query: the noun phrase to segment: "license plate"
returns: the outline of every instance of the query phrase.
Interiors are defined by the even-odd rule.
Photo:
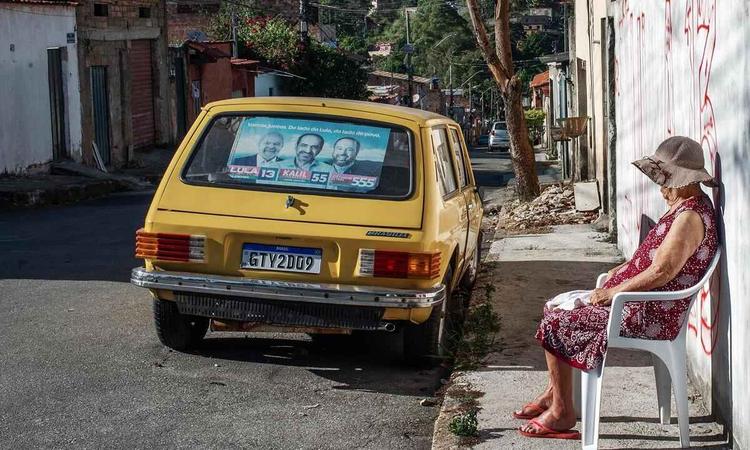
[[[243,247],[241,264],[241,268],[248,269],[308,273],[319,274],[321,269],[322,255],[322,249],[245,243]]]

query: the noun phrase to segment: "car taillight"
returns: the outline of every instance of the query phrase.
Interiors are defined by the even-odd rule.
[[[437,278],[440,274],[440,253],[414,253],[365,249],[360,249],[360,268],[359,272],[361,276],[376,277],[405,278],[423,278],[430,279]]]
[[[160,260],[165,261],[194,262],[205,262],[205,236],[201,235],[176,234],[164,233],[152,233],[146,232],[140,228],[136,233],[136,258]]]
[[[495,135],[495,130],[491,130],[490,134],[493,136]]]

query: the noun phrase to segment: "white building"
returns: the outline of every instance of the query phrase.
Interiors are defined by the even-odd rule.
[[[81,159],[81,113],[76,26],[75,2],[51,0],[26,0],[19,2],[0,2],[0,94],[3,104],[0,110],[0,173],[21,173],[34,166],[47,163],[55,159],[66,158]]]
[[[680,2],[655,2],[651,0],[618,0],[611,2],[589,2],[577,0],[575,4],[575,26],[571,33],[571,79],[575,85],[570,104],[577,114],[588,117],[589,176],[598,180],[615,216],[618,245],[627,257],[633,254],[644,231],[642,216],[657,220],[667,209],[657,187],[629,163],[653,153],[660,142],[671,136],[684,135],[702,143],[707,170],[719,180],[720,188],[703,190],[713,199],[718,216],[721,244],[724,251],[717,275],[702,291],[690,314],[688,324],[688,368],[691,381],[698,390],[706,407],[725,426],[733,448],[750,449],[750,410],[746,404],[750,396],[750,362],[746,356],[750,346],[750,280],[747,274],[750,239],[746,231],[750,216],[750,85],[746,82],[750,69],[750,12],[746,1],[712,0],[688,0]]]

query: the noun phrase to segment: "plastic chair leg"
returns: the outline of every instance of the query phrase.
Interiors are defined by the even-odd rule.
[[[598,448],[599,422],[600,410],[601,388],[604,363],[598,368],[587,372],[581,371],[582,412],[582,448],[585,450],[594,450]]]
[[[680,439],[681,448],[689,448],[690,444],[689,433],[689,415],[687,385],[687,379],[686,356],[683,350],[675,352],[673,348],[669,369],[672,381],[677,409]]]
[[[581,419],[582,415],[582,400],[581,383],[582,371],[576,368],[572,368],[572,381],[573,385],[572,387],[574,410],[575,410],[576,418]]]
[[[652,354],[653,365],[655,374],[656,385],[658,405],[660,421],[662,425],[668,425],[671,421],[671,378],[667,366],[656,354]]]

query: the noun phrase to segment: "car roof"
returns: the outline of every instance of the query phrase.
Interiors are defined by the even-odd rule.
[[[300,97],[275,97],[251,97],[222,100],[210,103],[204,107],[210,109],[216,107],[236,107],[266,105],[277,108],[284,106],[319,106],[330,108],[361,111],[366,110],[375,114],[387,115],[413,121],[428,126],[443,123],[456,123],[448,117],[439,114],[414,108],[363,101],[326,98]]]

